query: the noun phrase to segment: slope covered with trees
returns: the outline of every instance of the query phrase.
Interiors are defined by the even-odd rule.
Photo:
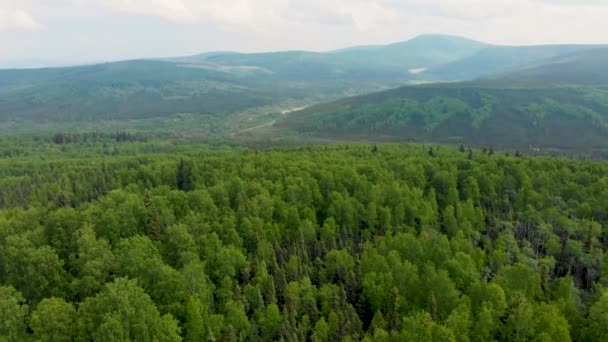
[[[306,136],[316,136],[335,139],[351,139],[407,141],[429,141],[515,148],[540,148],[581,150],[608,149],[608,69],[605,63],[608,49],[596,48],[549,59],[499,76],[468,82],[407,86],[392,90],[340,100],[311,107],[278,121],[276,129]]]
[[[270,150],[207,149],[184,143],[110,141],[106,138],[89,136],[87,140],[54,142],[41,137],[34,141],[13,139],[0,142],[6,153],[0,163],[0,337],[9,341],[50,340],[266,341],[270,340],[311,341],[599,341],[608,337],[608,257],[606,253],[608,214],[608,163],[508,156],[498,153],[430,146],[349,145]]]
[[[131,61],[89,66],[40,70],[0,70],[0,120],[22,122],[67,122],[113,120],[123,121],[168,116],[184,113],[221,117],[242,110],[282,103],[290,99],[303,99],[326,98],[345,92],[361,93],[363,89],[378,89],[379,85],[374,83],[366,85],[346,82],[320,83],[285,82],[279,83],[260,80],[241,70],[224,71],[205,68],[196,65],[162,61]]]
[[[457,37],[441,36],[428,36],[401,43],[370,49],[358,48],[325,53],[311,52],[290,52],[247,54],[218,52],[189,57],[157,60],[139,60],[84,66],[27,70],[0,70],[0,120],[4,121],[37,123],[114,120],[122,121],[172,116],[178,114],[211,115],[219,118],[243,110],[281,104],[293,100],[312,102],[373,91],[403,84],[416,78],[408,69],[422,67],[422,62],[438,65],[470,55],[482,48],[485,44]]]
[[[148,130],[180,130],[185,115],[188,126],[199,127],[202,135],[230,133],[273,121],[263,115],[279,116],[282,111],[311,104],[378,91],[413,83],[494,77],[507,71],[518,70],[517,76],[527,80],[541,75],[554,75],[542,80],[551,83],[557,78],[585,79],[584,83],[599,83],[594,68],[603,66],[601,53],[588,60],[577,55],[593,47],[564,45],[529,47],[508,47],[491,45],[460,37],[444,35],[424,35],[407,41],[388,45],[356,47],[326,52],[292,51],[265,53],[247,53],[217,52],[185,57],[150,60],[138,60],[72,67],[23,70],[0,70],[0,130],[48,130],[78,127],[91,127],[90,123],[103,122],[121,128],[136,126]],[[574,58],[582,67],[571,75],[565,75],[561,69],[565,60],[570,66]],[[233,124],[251,120],[252,125]]]

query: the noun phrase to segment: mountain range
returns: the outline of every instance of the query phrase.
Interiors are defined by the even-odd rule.
[[[352,139],[457,142],[500,146],[561,145],[604,147],[606,134],[608,67],[608,46],[595,45],[500,46],[449,35],[424,35],[404,42],[378,46],[362,46],[326,52],[293,51],[262,53],[216,52],[173,58],[128,61],[58,68],[0,70],[0,127],[14,127],[23,124],[50,125],[54,129],[65,123],[125,122],[166,118],[165,125],[152,129],[163,129],[178,117],[210,118],[221,123],[216,133],[226,134],[235,129],[275,123],[273,131],[288,132],[302,136],[317,136]],[[564,133],[575,127],[588,133],[584,138],[564,142]],[[275,113],[310,104],[318,104],[285,116]]]

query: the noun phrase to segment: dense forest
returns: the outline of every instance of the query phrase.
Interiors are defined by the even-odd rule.
[[[126,134],[107,136],[60,135],[1,140],[0,176],[0,340],[89,341],[269,341],[608,341],[608,230],[608,164],[604,162],[525,156],[490,150],[485,151],[429,145],[334,145],[258,150],[226,146],[205,146],[196,143],[156,141]]]

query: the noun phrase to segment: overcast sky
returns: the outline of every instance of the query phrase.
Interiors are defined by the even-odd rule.
[[[0,0],[0,67],[19,67],[152,57],[188,55],[208,51],[263,51],[297,49],[316,50],[329,50],[353,45],[378,44],[406,40],[420,34],[431,33],[448,33],[499,44],[596,43],[608,43],[608,0]]]

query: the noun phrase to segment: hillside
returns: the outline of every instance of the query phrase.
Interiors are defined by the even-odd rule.
[[[324,53],[308,52],[288,52],[249,54],[218,52],[180,58],[156,60],[140,60],[75,67],[19,70],[0,70],[0,121],[46,123],[106,120],[127,120],[166,117],[182,113],[219,117],[254,108],[279,105],[290,101],[315,102],[364,93],[401,85],[415,77],[408,70],[408,65],[419,66],[419,60],[428,60],[437,63],[454,60],[474,53],[485,44],[457,37],[443,36],[424,36],[407,42],[380,47],[370,50],[359,48]],[[374,63],[366,63],[372,55],[376,57]]]
[[[201,67],[196,64],[186,64],[173,62],[141,60],[88,66],[53,69],[27,70],[0,70],[0,121],[64,122],[102,120],[125,120],[164,117],[181,113],[202,114],[220,116],[248,109],[278,104],[293,99],[307,99],[315,101],[353,94],[359,94],[387,86],[386,82],[339,80],[330,82],[296,79],[277,82],[263,79],[248,71],[239,69],[223,70]]]
[[[567,87],[529,88],[487,88],[471,85],[410,87],[316,106],[294,114],[276,124],[277,129],[293,131],[299,134],[344,139],[411,141],[430,141],[450,143],[462,143],[480,146],[492,146],[525,148],[531,146],[562,148],[608,148],[608,103],[605,99],[608,94],[608,90]]]
[[[608,49],[592,49],[545,61],[499,77],[471,82],[428,85],[402,88],[338,101],[312,107],[296,113],[278,122],[275,127],[280,133],[291,132],[299,135],[351,140],[430,141],[446,143],[461,143],[480,146],[511,147],[520,148],[599,149],[608,148],[608,69],[605,62]]]
[[[54,69],[15,71],[0,71],[0,77],[3,81],[0,90],[0,120],[64,121],[106,119],[116,118],[130,119],[184,112],[223,112],[266,103],[270,100],[268,95],[250,88],[232,76],[221,72],[199,68],[192,68],[172,63],[156,61],[131,61],[125,62],[78,67]]]

